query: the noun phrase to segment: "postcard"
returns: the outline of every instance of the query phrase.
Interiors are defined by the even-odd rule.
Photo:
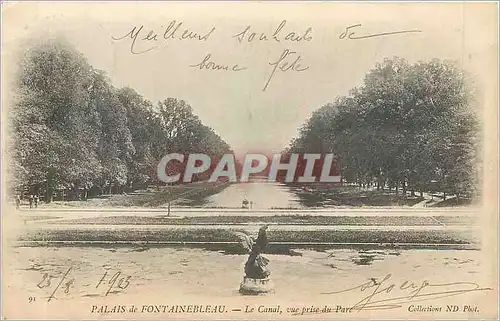
[[[2,6],[2,319],[251,320],[498,319],[498,2],[207,2],[203,1],[169,2],[6,2]]]

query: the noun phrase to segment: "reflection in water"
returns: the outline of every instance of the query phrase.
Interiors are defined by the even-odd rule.
[[[208,207],[213,208],[241,208],[243,200],[248,200],[252,209],[293,208],[301,208],[299,199],[290,191],[288,187],[282,184],[274,183],[270,183],[260,180],[244,183],[232,184],[219,193],[205,197],[191,196],[185,199],[180,199],[175,202],[176,206]]]
[[[247,200],[252,203],[251,207],[254,209],[286,209],[309,208],[321,208],[329,206],[341,205],[346,202],[338,202],[327,196],[327,193],[319,190],[314,192],[310,191],[304,186],[300,186],[286,185],[278,183],[269,183],[262,179],[253,178],[250,182],[244,183],[232,184],[217,194],[209,195],[195,194],[176,200],[174,205],[181,206],[219,208],[241,208],[243,200]],[[354,200],[350,200],[348,205],[360,205],[360,203]],[[336,198],[344,196],[339,194],[334,197]]]
[[[267,182],[265,178],[253,177],[249,182],[226,185],[217,192],[202,192],[190,194],[173,202],[177,206],[182,206],[216,208],[242,208],[242,201],[248,200],[252,209],[284,209],[321,208],[343,206],[357,207],[364,206],[386,206],[407,205],[411,206],[421,201],[421,198],[409,198],[402,201],[401,197],[384,190],[363,189],[356,186],[337,186],[321,184],[310,185],[300,184],[285,184],[273,182]]]
[[[396,196],[382,191],[362,190],[354,186],[333,187],[331,186],[317,186],[313,188],[305,185],[287,185],[279,183],[268,182],[262,179],[254,179],[247,183],[243,183],[231,184],[216,194],[200,193],[196,193],[177,200],[173,203],[177,206],[204,207],[213,208],[242,208],[242,201],[249,200],[251,209],[289,209],[312,208],[320,208],[340,206],[385,206],[394,205],[399,202]]]

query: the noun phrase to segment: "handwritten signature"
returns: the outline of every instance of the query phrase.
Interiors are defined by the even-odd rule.
[[[55,298],[56,293],[59,291],[63,291],[67,295],[69,294],[75,282],[75,278],[70,277],[70,273],[72,270],[72,266],[65,271],[62,277],[55,276],[48,273],[44,273],[40,282],[36,286],[41,289],[46,288],[51,289],[52,291],[47,301],[48,302]],[[116,271],[113,275],[108,275],[108,270],[106,270],[95,286],[96,289],[104,288],[106,291],[104,296],[107,296],[111,293],[119,292],[129,287],[131,276],[124,275],[121,271]],[[53,282],[56,281],[57,285],[53,288]]]
[[[323,293],[329,295],[344,293],[356,290],[364,293],[368,292],[368,295],[364,297],[352,306],[352,310],[382,310],[400,308],[402,303],[431,300],[441,298],[467,294],[473,292],[494,290],[492,288],[482,287],[473,282],[432,283],[427,280],[415,283],[407,280],[399,284],[390,281],[393,275],[387,274],[382,280],[378,281],[373,277],[367,282],[357,286],[339,291]],[[387,297],[388,294],[392,294],[392,297]],[[430,289],[437,289],[437,291],[433,290]]]

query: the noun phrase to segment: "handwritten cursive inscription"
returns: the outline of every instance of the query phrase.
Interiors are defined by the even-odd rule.
[[[119,37],[110,36],[114,41],[131,40],[130,51],[133,54],[142,54],[158,48],[160,46],[154,44],[161,40],[166,41],[175,39],[180,40],[190,40],[204,42],[208,40],[216,28],[214,27],[207,31],[201,32],[197,32],[187,28],[181,28],[183,21],[179,22],[172,20],[167,27],[162,30],[164,32],[157,32],[156,30],[152,29],[146,32],[144,26],[135,26],[128,32],[124,35]]]
[[[159,46],[153,46],[145,47],[148,49],[138,50],[136,49],[138,38],[139,38],[139,41],[151,42],[152,41],[157,41],[157,37],[151,35],[151,31],[145,38],[140,39],[139,35],[145,27],[141,25],[139,28],[136,26],[131,29],[128,33],[121,37],[117,37],[112,36],[112,39],[116,41],[120,40],[129,39],[131,40],[130,48],[130,52],[133,54],[142,54],[157,48]]]
[[[210,60],[211,58],[211,54],[207,54],[200,63],[194,65],[190,65],[190,67],[197,68],[201,70],[205,69],[206,70],[213,70],[234,71],[241,71],[247,69],[247,67],[241,67],[237,64],[232,65],[232,66],[220,64],[218,64]]]
[[[237,33],[229,35],[240,44],[246,43],[255,44],[282,44],[288,47],[279,49],[282,53],[276,60],[268,61],[270,72],[264,84],[262,91],[267,91],[276,73],[302,73],[311,67],[305,62],[298,48],[293,47],[298,44],[305,45],[313,40],[313,29],[310,25],[303,28],[292,28],[290,23],[283,19],[274,29],[260,30],[254,26],[248,25],[241,27]],[[147,29],[142,25],[136,25],[121,36],[117,37],[111,36],[114,41],[130,41],[130,53],[137,55],[146,53],[161,47],[162,42],[175,41],[192,41],[202,43],[209,42],[216,31],[216,26],[199,31],[195,31],[186,27],[182,21],[172,20],[164,27],[153,29]],[[237,63],[227,63],[220,58],[214,59],[211,53],[207,53],[195,63],[189,64],[188,67],[209,72],[237,72],[252,69],[252,65],[242,66]],[[419,30],[404,30],[358,35],[361,24],[348,25],[343,32],[337,37],[342,40],[347,39],[355,40],[392,35],[423,32]]]
[[[313,39],[312,34],[312,27],[307,28],[304,32],[289,31],[287,34],[283,30],[287,23],[286,19],[281,21],[281,22],[272,34],[267,34],[263,32],[254,32],[251,26],[247,26],[244,30],[232,36],[236,38],[239,43],[245,42],[262,41],[272,41],[279,42],[283,41],[296,42],[300,42],[304,41],[308,42]]]
[[[440,298],[462,295],[473,292],[493,290],[491,288],[481,288],[478,284],[471,282],[433,283],[426,280],[419,282],[404,281],[400,285],[389,281],[393,275],[387,274],[384,278],[379,281],[373,278],[369,281],[360,285],[340,291],[324,293],[330,295],[344,293],[356,290],[363,293],[369,293],[350,308],[358,311],[365,310],[379,310],[400,308],[402,303],[430,300]]]
[[[419,30],[410,30],[394,31],[379,33],[372,34],[360,36],[355,36],[356,32],[352,30],[356,28],[363,26],[360,24],[357,24],[346,27],[345,31],[343,32],[339,35],[339,39],[344,39],[346,38],[355,40],[360,39],[371,38],[376,37],[394,35],[399,34],[414,33],[418,33],[423,31]]]
[[[264,92],[269,86],[271,80],[278,69],[283,72],[292,71],[298,72],[302,72],[310,68],[307,66],[301,66],[300,61],[302,57],[295,52],[288,49],[285,49],[279,58],[279,59],[273,62],[269,62],[269,65],[273,67],[270,75],[263,89]],[[286,60],[290,58],[295,60]]]

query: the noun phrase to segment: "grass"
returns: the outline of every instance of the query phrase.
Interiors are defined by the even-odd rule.
[[[30,216],[25,218],[26,221],[36,221],[41,220],[54,219],[58,219],[62,217],[50,216]]]
[[[387,190],[372,190],[364,189],[354,186],[327,186],[319,184],[313,185],[307,186],[307,190],[301,185],[289,185],[290,190],[297,195],[305,206],[310,207],[347,206],[357,207],[366,206],[412,206],[424,200],[424,198],[418,197],[404,197],[400,194],[391,193]]]
[[[475,221],[475,217],[457,217],[439,216],[433,217],[411,216],[361,216],[322,216],[300,215],[282,215],[257,217],[251,216],[220,216],[169,218],[164,216],[148,217],[131,216],[115,216],[53,221],[51,224],[80,224],[103,225],[215,225],[231,225],[255,223],[256,224],[282,224],[305,225],[348,225],[371,226],[438,226],[443,224],[464,225],[472,225]]]
[[[454,197],[456,198],[451,198],[440,202],[433,206],[436,207],[454,207],[471,205],[473,202],[473,200],[471,199],[458,198]]]
[[[94,207],[100,208],[115,207],[166,207],[169,201],[173,202],[180,199],[183,203],[195,202],[202,202],[208,196],[219,193],[230,185],[226,183],[197,182],[188,184],[173,186],[161,186],[159,192],[155,187],[145,190],[141,190],[130,193],[107,195],[89,199],[86,201],[56,201],[49,204],[40,204],[39,207],[81,207],[85,208]]]
[[[132,230],[106,229],[74,229],[68,230],[54,229],[31,231],[21,237],[19,241],[56,242],[141,242],[145,243],[152,242],[204,242],[208,243],[223,242],[229,242],[240,243],[240,238],[233,232],[242,230],[234,229],[168,229],[154,229],[145,227]],[[268,233],[269,242],[281,243],[285,242],[302,243],[411,243],[436,244],[467,244],[476,242],[475,238],[469,233],[459,233],[451,231],[416,230],[400,231],[358,230],[337,230],[309,231],[295,231],[275,230]]]

